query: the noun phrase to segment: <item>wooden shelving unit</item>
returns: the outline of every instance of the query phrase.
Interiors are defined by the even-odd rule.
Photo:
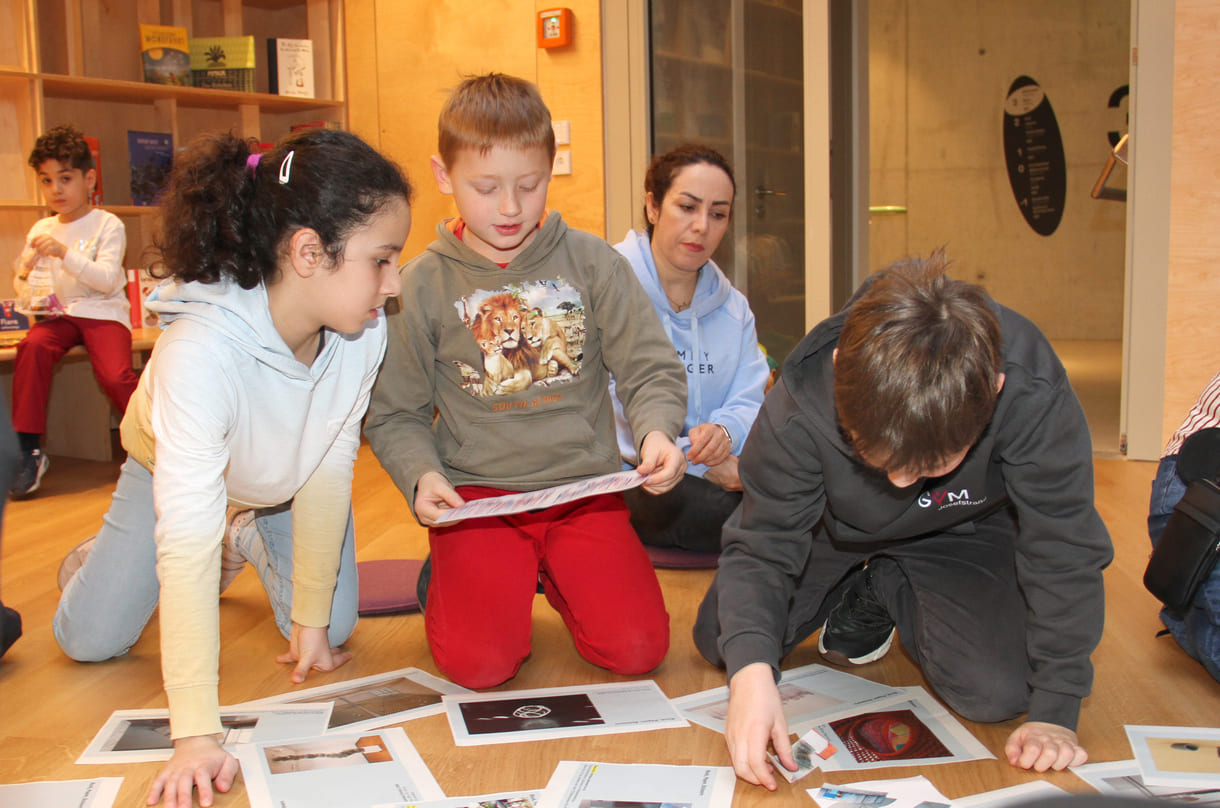
[[[346,126],[341,26],[342,0],[177,0],[172,4],[117,0],[104,4],[87,2],[54,3],[14,0],[0,14],[0,25],[9,32],[0,35],[0,163],[0,265],[6,266],[19,252],[29,226],[45,213],[26,159],[38,134],[53,126],[70,122],[100,141],[104,207],[122,217],[128,229],[128,266],[141,266],[156,229],[156,210],[131,205],[127,136],[129,130],[166,132],[179,149],[203,131],[231,130],[244,137],[274,142],[294,124],[322,120]],[[255,87],[268,87],[263,44],[268,37],[307,38],[314,42],[316,99],[143,83],[137,30],[140,23],[184,26],[190,36],[252,35],[260,47]],[[0,297],[12,296],[11,275],[0,271]]]

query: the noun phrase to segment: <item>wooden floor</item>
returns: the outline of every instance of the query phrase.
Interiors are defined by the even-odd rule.
[[[74,761],[113,709],[162,707],[156,621],[127,656],[104,663],[79,665],[63,657],[51,637],[50,624],[57,597],[55,571],[64,552],[97,529],[117,473],[117,465],[55,459],[38,497],[8,504],[3,531],[2,599],[23,614],[26,634],[0,662],[0,783],[105,776],[125,777],[118,805],[140,805],[159,764],[76,766]],[[1144,523],[1153,464],[1101,458],[1096,462],[1098,507],[1116,542],[1117,559],[1109,572],[1106,634],[1094,657],[1097,671],[1094,693],[1085,703],[1079,733],[1095,761],[1129,759],[1124,723],[1220,726],[1220,686],[1167,638],[1158,638],[1157,605],[1139,583],[1148,552]],[[406,731],[448,796],[543,787],[559,760],[728,765],[722,737],[702,727],[477,748],[455,748],[443,715],[406,722]],[[289,690],[288,669],[272,661],[284,646],[255,575],[247,569],[222,599],[221,701],[227,705]],[[357,465],[354,502],[360,559],[423,557],[427,539],[411,520],[401,498],[365,446]],[[711,573],[660,571],[672,625],[672,649],[653,677],[671,698],[722,684],[722,674],[699,658],[689,638],[697,606]],[[321,684],[413,665],[435,673],[418,614],[363,619],[349,644],[356,658],[336,673],[313,676],[308,684]],[[507,689],[613,681],[617,678],[581,660],[560,621],[540,596],[535,611],[534,653]],[[950,799],[1035,779],[997,760],[929,767],[919,771],[897,768],[855,775],[839,773],[826,777],[833,782],[924,774]],[[782,782],[776,796],[738,782],[734,806],[813,805],[803,790],[823,782],[816,773],[794,787]],[[874,680],[903,685],[923,683],[909,659],[900,651],[859,673]],[[1011,725],[966,725],[991,749],[999,751]],[[789,668],[817,661],[815,643],[806,642],[784,662]],[[1044,777],[1069,791],[1088,790],[1073,774],[1058,772]],[[240,779],[231,793],[218,798],[217,806],[248,805]]]

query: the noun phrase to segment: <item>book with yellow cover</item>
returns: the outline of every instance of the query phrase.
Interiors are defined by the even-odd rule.
[[[194,37],[190,39],[189,50],[193,86],[217,89],[253,92],[255,80],[255,41],[253,36],[233,36],[229,37]]]
[[[187,33],[185,27],[140,24],[139,28],[144,81],[153,83],[186,86],[191,84],[190,60]]]

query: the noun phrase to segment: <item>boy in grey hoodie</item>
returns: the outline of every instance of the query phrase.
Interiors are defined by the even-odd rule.
[[[493,687],[514,676],[529,653],[533,602],[538,585],[565,621],[583,658],[619,674],[641,674],[659,665],[669,647],[668,616],[654,570],[631,525],[621,494],[604,494],[526,513],[436,523],[445,511],[474,499],[550,487],[620,470],[608,375],[612,371],[636,437],[644,490],[662,494],[681,480],[687,462],[674,442],[685,417],[686,375],[645,294],[624,258],[603,240],[567,227],[558,214],[545,208],[554,150],[550,116],[535,86],[515,77],[493,74],[467,79],[441,110],[439,153],[432,162],[440,191],[454,196],[460,217],[439,224],[436,241],[404,268],[401,312],[389,318],[391,335],[365,427],[372,449],[429,533],[431,571],[426,591],[425,626],[435,664],[454,681],[474,689]]]

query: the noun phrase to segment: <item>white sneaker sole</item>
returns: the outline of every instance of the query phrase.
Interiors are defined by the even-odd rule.
[[[36,492],[40,486],[41,480],[49,468],[50,462],[49,457],[45,454],[41,454],[39,462],[39,466],[35,476],[35,480],[31,486],[23,491],[17,492],[10,490],[10,494],[15,498],[20,498],[28,496]]]
[[[891,647],[897,628],[891,630],[884,642],[874,650],[858,657],[849,657],[839,651],[828,650],[825,646],[823,640],[826,627],[824,623],[818,639],[818,651],[823,658],[835,665],[842,667],[862,666],[879,660],[887,654]]]

